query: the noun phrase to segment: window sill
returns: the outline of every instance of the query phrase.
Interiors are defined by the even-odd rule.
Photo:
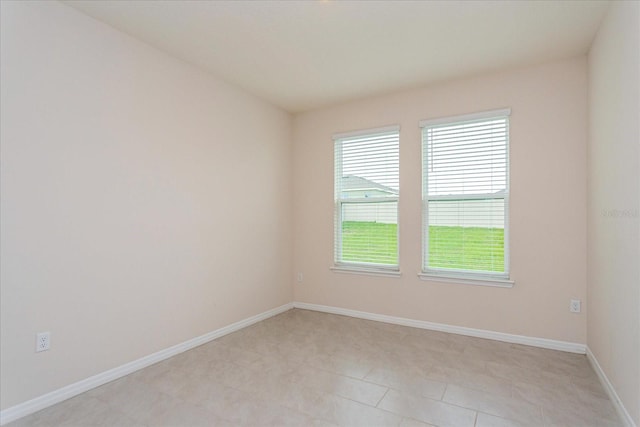
[[[434,281],[448,283],[454,283],[468,285],[474,285],[495,287],[510,288],[514,287],[515,281],[506,278],[482,277],[475,276],[475,277],[459,275],[448,275],[428,273],[423,272],[418,274],[419,278],[426,281]]]
[[[402,273],[398,270],[385,269],[381,268],[365,267],[339,265],[330,267],[330,270],[337,273],[356,274],[387,277],[400,277]]]

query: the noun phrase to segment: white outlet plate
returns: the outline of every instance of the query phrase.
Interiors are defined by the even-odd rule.
[[[297,281],[301,283],[302,281],[303,283],[303,273],[299,272],[297,276]]]
[[[574,299],[570,300],[570,312],[575,313],[580,313],[581,311],[581,301],[577,299]]]
[[[36,352],[38,352],[45,351],[50,349],[50,332],[40,332],[42,333],[37,333],[36,338]]]

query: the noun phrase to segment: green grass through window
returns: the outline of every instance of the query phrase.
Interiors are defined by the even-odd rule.
[[[430,226],[429,238],[430,255],[429,262],[429,267],[504,272],[504,230],[498,228]],[[343,261],[375,263],[397,265],[397,225],[371,222],[344,221],[342,231]]]
[[[397,224],[391,224],[371,222],[351,221],[346,221],[342,223],[342,255],[343,261],[375,263],[397,265]]]

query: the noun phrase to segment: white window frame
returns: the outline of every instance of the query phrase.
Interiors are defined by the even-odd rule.
[[[393,125],[384,127],[337,134],[333,135],[334,149],[334,264],[330,269],[336,272],[362,274],[368,275],[397,277],[401,275],[399,267],[400,263],[400,250],[399,195],[370,198],[363,197],[351,198],[341,198],[337,180],[342,175],[342,140],[362,136],[373,136],[388,133],[397,133],[399,142],[400,125]],[[362,262],[342,261],[342,213],[344,204],[363,203],[387,203],[396,202],[397,210],[396,217],[398,218],[396,232],[397,246],[396,259],[398,264],[392,265]]]
[[[422,271],[417,275],[424,280],[451,283],[511,288],[516,283],[511,279],[509,270],[510,262],[509,233],[510,161],[510,120],[511,108],[500,109],[469,114],[420,121],[419,125],[422,130],[422,166],[423,170],[422,177],[422,245],[423,249],[422,264]],[[428,170],[425,166],[427,160],[427,148],[424,142],[424,129],[437,125],[456,124],[493,119],[507,117],[506,127],[507,131],[506,152],[506,186],[505,193],[498,195],[490,193],[486,194],[453,195],[429,196],[428,189]],[[497,273],[491,272],[480,272],[465,270],[428,268],[429,252],[429,200],[462,200],[495,199],[504,200],[504,272]]]

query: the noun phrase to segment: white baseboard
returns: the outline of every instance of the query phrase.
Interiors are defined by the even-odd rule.
[[[295,308],[305,309],[329,313],[394,324],[450,333],[494,340],[568,352],[582,354],[586,354],[586,346],[583,344],[539,338],[517,335],[478,329],[456,326],[398,317],[340,308],[300,302],[293,302]]]
[[[0,411],[0,426],[8,423],[80,394],[161,361],[243,328],[281,313],[293,308],[293,304],[289,303],[237,322],[216,330],[125,364],[45,394],[30,400]]]
[[[618,395],[613,386],[606,375],[589,347],[587,347],[586,350],[587,357],[592,367],[598,376],[601,383],[621,418],[627,427],[637,427]]]

